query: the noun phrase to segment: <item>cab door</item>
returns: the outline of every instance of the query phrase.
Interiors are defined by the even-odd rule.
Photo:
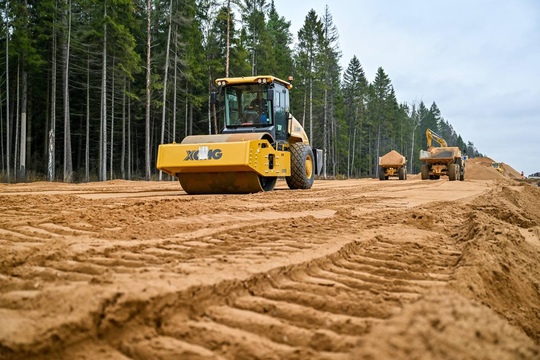
[[[275,84],[273,104],[274,108],[274,113],[276,136],[276,140],[287,140],[287,115],[286,113],[289,105],[288,102],[287,89],[280,84]]]

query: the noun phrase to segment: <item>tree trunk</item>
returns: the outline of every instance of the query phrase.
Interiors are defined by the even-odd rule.
[[[210,96],[208,96],[207,101],[208,108],[207,112],[208,122],[208,134],[211,135],[212,133],[212,127],[211,112],[212,108],[210,103],[211,101]],[[210,71],[209,70],[208,77],[208,93],[210,93],[212,84],[211,79]],[[215,129],[217,135],[217,126]]]
[[[131,166],[132,162],[131,143],[131,97],[128,97],[128,101],[127,126],[127,179],[131,181],[131,173],[132,169]],[[131,90],[130,83],[128,83],[128,91],[130,91]]]
[[[110,137],[110,153],[109,158],[110,160],[109,165],[109,169],[110,179],[113,180],[113,162],[114,156],[113,158],[114,142],[114,132],[115,110],[115,70],[114,72],[116,58],[113,56],[112,74],[111,95],[111,114]]]
[[[5,171],[5,165],[4,140],[4,126],[3,124],[4,120],[3,115],[3,111],[1,111],[2,105],[2,100],[0,97],[0,154],[0,161],[2,165],[1,166],[1,173],[0,175],[4,175]]]
[[[107,178],[107,171],[106,167],[107,161],[107,85],[107,21],[104,21],[103,47],[102,66],[101,102],[100,130],[99,151],[99,177],[100,181],[105,181]],[[104,0],[104,19],[107,19],[107,2]]]
[[[379,173],[378,160],[380,155],[380,151],[381,131],[381,119],[379,119],[378,129],[377,136],[377,146],[375,150],[376,150],[373,167],[375,172],[375,175],[376,179],[379,175]]]
[[[177,50],[178,52],[177,43],[178,38],[177,40],[178,33],[177,35],[177,30],[176,28],[175,35],[175,50],[174,55],[175,53],[174,66],[174,74],[173,79],[174,77],[173,92],[173,120],[172,141],[176,141],[176,133],[177,111],[177,77],[178,79],[177,73],[178,59]]]
[[[71,0],[66,0],[67,12],[64,18],[67,23],[67,33],[64,45],[63,52],[64,63],[63,82],[64,92],[63,90],[64,102],[64,169],[63,178],[64,182],[72,182],[73,178],[73,169],[72,160],[71,143],[70,122],[69,89],[69,69],[70,47],[71,23]]]
[[[306,116],[307,112],[306,108],[307,104],[307,94],[305,80],[304,81],[304,87],[302,103],[302,126],[305,130],[306,126],[305,124],[306,120]],[[311,141],[312,141],[312,139],[308,139]]]
[[[166,108],[167,91],[168,75],[169,61],[170,43],[172,27],[172,16],[173,0],[170,0],[169,15],[169,21],[166,51],[165,67],[163,87],[163,93],[162,116],[162,122],[161,131],[160,144],[164,143],[165,128],[166,122],[166,112],[167,106]],[[159,170],[159,179],[161,182],[163,172]]]
[[[410,162],[410,168],[409,173],[412,174],[413,172],[413,163],[414,145],[414,137],[416,128],[418,125],[418,124],[413,128],[411,145]]]
[[[334,175],[335,177],[339,170],[338,168],[340,159],[339,160],[338,143],[338,128],[336,120],[337,119],[334,115],[334,111],[333,102],[331,102],[330,109],[330,119],[332,126],[331,131],[332,129],[331,140],[331,145],[333,149],[334,159]]]
[[[19,150],[20,122],[20,93],[21,95],[20,86],[20,74],[21,60],[19,59],[17,64],[16,89],[15,119],[15,139],[13,159],[14,175],[14,179],[17,183],[19,176],[18,166],[19,162]]]
[[[147,48],[146,71],[146,102],[145,125],[145,178],[148,182],[151,178],[150,167],[150,117],[151,93],[150,89],[151,81],[151,0],[147,0]]]
[[[362,142],[363,138],[362,133],[362,119],[361,117],[360,123],[358,127],[359,134],[358,137],[358,158],[359,156],[358,163],[358,177],[362,177]],[[356,133],[356,126],[355,128],[355,135]]]
[[[355,126],[353,132],[352,146],[351,155],[352,153],[351,159],[350,170],[350,174],[354,176],[354,170],[356,151],[356,136],[357,130]]]
[[[228,0],[227,3],[227,24],[226,45],[226,60],[225,73],[225,77],[229,77],[229,67],[230,47],[230,0]]]
[[[48,180],[52,182],[55,180],[55,165],[56,159],[55,159],[56,121],[56,104],[57,70],[57,47],[56,28],[57,27],[53,26],[52,43],[52,58],[51,81],[51,121],[49,134],[48,157]]]
[[[313,80],[313,76],[311,73],[310,75],[309,97],[309,125],[310,129],[309,134],[309,141],[313,144],[314,139],[313,138]]]
[[[90,157],[90,98],[90,57],[88,52],[87,65],[87,75],[86,98],[86,137],[85,142],[86,140],[85,147],[85,178],[86,182],[90,181],[89,167]]]
[[[21,104],[21,121],[20,142],[20,146],[19,179],[24,182],[26,179],[26,163],[27,133],[27,116],[28,84],[28,74],[27,70],[23,67],[22,73]]]
[[[328,99],[326,86],[324,90],[323,101],[324,106],[323,113],[323,150],[325,153],[329,153],[329,148],[330,150],[328,138],[327,123],[327,115]],[[314,141],[312,137],[310,137],[310,141]]]
[[[186,93],[185,102],[185,122],[184,126],[185,128],[184,130],[185,136],[191,135],[189,133],[189,99],[187,95],[188,95],[188,84],[186,80],[186,84],[185,95]]]
[[[122,134],[121,157],[121,177],[124,181],[126,178],[125,166],[126,148],[126,86],[127,78],[128,77],[124,76],[123,86],[122,99]]]
[[[352,149],[352,135],[351,137],[352,129],[350,128],[348,129],[347,140],[347,164],[346,171],[347,177],[350,177],[351,158],[352,157],[351,154],[353,154]]]
[[[9,28],[8,23],[9,17],[6,16],[6,61],[5,59],[6,66],[5,70],[6,78],[6,168],[7,182],[10,183],[10,154],[11,142],[10,119],[10,98],[9,67]],[[8,6],[9,2],[6,1],[6,14],[8,14]]]
[[[189,105],[189,111],[190,109],[189,116],[189,135],[192,135],[193,133],[193,102],[190,102]]]

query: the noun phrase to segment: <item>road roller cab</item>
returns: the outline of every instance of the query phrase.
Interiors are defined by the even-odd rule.
[[[272,76],[253,76],[236,78],[223,78],[215,80],[219,90],[211,95],[213,109],[218,102],[224,114],[224,126],[220,134],[210,135],[187,136],[181,143],[165,144],[160,145],[158,151],[157,168],[178,178],[184,191],[191,194],[218,193],[249,193],[273,190],[278,177],[284,177],[290,189],[310,189],[316,174],[320,174],[323,162],[321,150],[311,148],[308,138],[302,126],[289,112],[289,91],[293,86],[289,83]]]

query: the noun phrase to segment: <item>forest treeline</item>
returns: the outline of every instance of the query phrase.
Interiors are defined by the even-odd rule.
[[[324,149],[326,156],[326,175],[336,177],[376,177],[378,157],[394,148],[409,159],[409,172],[419,172],[418,151],[426,146],[425,129],[430,128],[442,136],[452,146],[466,148],[469,156],[480,155],[472,143],[464,141],[443,117],[436,103],[400,103],[388,74],[380,66],[372,82],[368,81],[358,56],[353,56],[344,70],[340,65],[339,33],[328,6],[318,15],[313,9],[306,14],[294,43],[290,28],[291,22],[277,12],[272,0],[0,0],[1,27],[0,42],[0,131],[1,167],[0,182],[17,182],[41,180],[75,182],[117,179],[157,179],[159,174],[155,167],[158,144],[182,141],[186,135],[217,133],[222,121],[214,128],[210,106],[210,95],[216,78],[227,76],[272,75],[285,79],[292,75],[291,111],[304,126],[314,147]]]

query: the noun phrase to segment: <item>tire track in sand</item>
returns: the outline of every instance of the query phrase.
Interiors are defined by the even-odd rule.
[[[158,315],[151,339],[142,345],[132,346],[133,339],[140,335],[127,332],[116,348],[130,358],[152,357],[159,358],[172,353],[176,356],[192,355],[203,358],[220,358],[235,359],[252,358],[289,359],[322,358],[335,359],[346,358],[353,349],[361,344],[362,336],[370,332],[372,327],[398,313],[405,304],[417,300],[426,290],[446,284],[452,277],[453,268],[461,255],[451,238],[436,232],[410,228],[405,242],[379,233],[392,233],[393,227],[389,226],[370,238],[349,242],[338,251],[309,261],[265,272],[240,283],[222,284],[223,288],[198,289],[203,295],[171,305]],[[208,301],[208,292],[214,293],[213,301]],[[195,305],[186,306],[186,302]]]

